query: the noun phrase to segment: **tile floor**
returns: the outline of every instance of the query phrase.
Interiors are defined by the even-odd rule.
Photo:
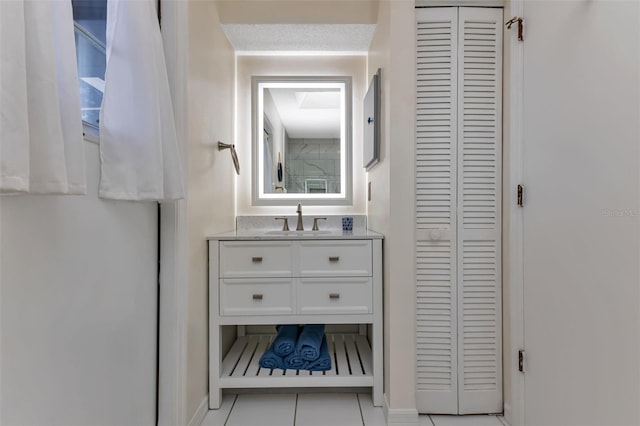
[[[386,426],[382,408],[373,406],[370,393],[301,393],[299,394],[255,394],[225,395],[220,409],[209,411],[201,426]],[[490,415],[461,416],[421,415],[419,419],[419,426],[509,426],[502,416]]]

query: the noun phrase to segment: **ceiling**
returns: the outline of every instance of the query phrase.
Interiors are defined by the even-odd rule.
[[[221,24],[222,28],[237,54],[278,52],[279,53],[295,52],[308,53],[342,53],[365,54],[369,49],[375,29],[375,24]]]
[[[215,2],[218,12],[220,23],[225,24],[375,24],[378,20],[379,0],[216,0]]]

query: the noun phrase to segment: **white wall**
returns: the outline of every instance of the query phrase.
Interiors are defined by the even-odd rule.
[[[366,209],[365,202],[366,198],[365,173],[362,164],[362,148],[363,118],[362,103],[368,84],[366,76],[366,56],[237,56],[237,137],[236,144],[242,172],[238,180],[238,188],[237,209],[238,215],[250,215],[263,214],[267,215],[294,214],[295,210],[293,206],[251,206],[252,164],[251,159],[252,143],[251,77],[255,75],[264,76],[304,75],[309,76],[352,76],[353,128],[352,136],[353,162],[353,206],[304,206],[304,214],[364,214]]]
[[[415,21],[414,2],[405,0],[380,1],[377,27],[368,57],[368,75],[373,75],[378,67],[382,68],[382,85],[381,162],[367,174],[372,184],[372,200],[368,205],[369,227],[384,234],[384,270],[385,394],[391,415],[395,412],[413,412],[417,419],[415,408],[415,300],[413,247],[414,197],[413,183],[414,175],[415,67]]]
[[[371,182],[372,199],[367,204],[368,227],[383,234],[388,238],[391,226],[390,195],[390,164],[388,160],[390,153],[390,119],[390,87],[389,64],[390,51],[389,47],[390,7],[390,2],[381,2],[379,8],[379,15],[375,33],[369,51],[367,65],[367,72],[369,77],[373,76],[378,68],[382,69],[380,85],[381,90],[380,151],[380,162],[367,173],[367,182]],[[391,277],[390,258],[386,239],[383,243],[384,307],[384,336],[388,336],[391,326],[389,288],[388,284]],[[390,346],[385,338],[384,351],[384,387],[385,397],[388,398],[390,393],[390,379],[391,369]]]
[[[233,144],[235,58],[234,53],[219,25],[218,14],[215,1],[189,1],[189,29],[188,130],[189,135],[188,152],[188,195],[187,199],[189,268],[188,297],[189,311],[187,345],[187,419],[191,419],[208,393],[208,264],[206,236],[234,229],[235,217],[235,173],[229,151],[217,151],[217,140]]]
[[[525,2],[524,81],[524,178],[525,191],[524,222],[524,305],[524,339],[527,356],[527,370],[525,376],[525,425],[640,425],[640,274],[639,270],[640,248],[640,4],[635,1],[596,1],[547,1]]]
[[[99,170],[99,150],[97,144],[85,143],[85,153],[89,195],[85,196],[17,196],[0,198],[0,339],[1,349],[0,372],[0,423],[4,425],[114,425],[119,424],[154,425],[156,416],[157,226],[157,204],[102,200],[97,197]]]

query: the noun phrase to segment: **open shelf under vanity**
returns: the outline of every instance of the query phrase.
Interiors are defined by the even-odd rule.
[[[331,370],[316,372],[304,370],[289,370],[259,368],[259,359],[268,347],[275,336],[262,334],[239,336],[223,360],[219,380],[220,386],[224,388],[259,388],[282,387],[372,387],[374,378],[372,352],[367,336],[354,333],[327,333],[327,343],[332,362]]]

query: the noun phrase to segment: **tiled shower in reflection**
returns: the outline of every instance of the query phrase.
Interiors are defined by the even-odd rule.
[[[287,142],[285,181],[289,193],[340,193],[340,139],[290,139]]]

